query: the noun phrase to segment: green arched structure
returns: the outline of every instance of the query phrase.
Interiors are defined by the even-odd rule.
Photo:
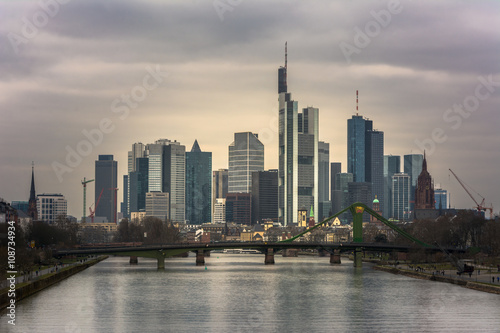
[[[371,215],[401,235],[410,240],[424,247],[432,247],[432,246],[414,237],[380,215],[364,204],[358,202],[351,205],[337,213],[299,234],[289,239],[284,240],[280,242],[291,242],[300,237],[327,223],[338,216],[347,211],[350,211],[353,216],[353,243],[363,243],[362,223],[363,225],[362,218],[364,212],[365,212]]]

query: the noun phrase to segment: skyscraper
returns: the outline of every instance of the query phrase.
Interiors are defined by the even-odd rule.
[[[366,132],[366,141],[365,145],[366,151],[365,168],[366,172],[365,177],[365,181],[372,183],[372,194],[371,203],[375,197],[377,197],[379,205],[383,205],[385,201],[384,192],[384,180],[383,176],[384,162],[383,155],[384,157],[384,133],[380,131],[372,130]]]
[[[129,174],[129,187],[130,191],[129,196],[129,214],[132,212],[138,212],[146,209],[146,194],[148,190],[149,159],[144,157],[140,158],[135,158],[135,166]]]
[[[229,146],[229,160],[228,183],[228,192],[233,193],[250,193],[252,184],[251,178],[252,172],[264,170],[264,146],[258,139],[258,135],[250,132],[234,133],[234,140]]]
[[[330,174],[331,180],[330,190],[331,194],[331,210],[332,214],[336,214],[337,212],[341,210],[342,200],[342,195],[341,191],[337,188],[336,175],[341,172],[341,163],[337,162],[333,162],[329,165],[331,166],[331,170]]]
[[[319,210],[317,213],[318,217],[318,221],[322,221],[324,218],[328,217],[331,210],[330,193],[329,185],[330,187],[330,180],[329,173],[330,175],[329,148],[329,143],[319,141],[318,144],[318,200]]]
[[[226,199],[226,222],[233,222],[238,224],[251,225],[251,193],[228,193]]]
[[[226,198],[228,191],[228,169],[221,169],[213,171],[212,186],[212,213],[213,221],[215,221],[214,217],[215,209],[216,199],[221,198]],[[224,210],[225,208],[225,200],[224,202]],[[224,217],[225,219],[225,212]]]
[[[360,202],[370,207],[372,206],[372,184],[368,182],[349,182],[348,185],[348,205],[358,202]],[[363,222],[370,222],[370,214],[363,214]]]
[[[447,190],[441,189],[442,188],[437,188],[434,190],[435,202],[435,209],[447,209],[448,200],[447,199]]]
[[[129,188],[129,174],[125,174],[127,175],[123,175],[123,200],[121,204],[121,211],[123,215],[124,218],[128,218],[130,217],[128,212],[129,192],[128,194]]]
[[[190,152],[186,152],[186,220],[191,224],[201,224],[211,222],[211,209],[212,201],[211,197],[212,193],[211,189],[212,157],[212,152],[202,152],[196,139]]]
[[[339,200],[340,204],[339,209],[334,212],[334,214],[342,210],[350,205],[349,198],[349,183],[353,182],[353,177],[352,173],[337,173],[335,177],[335,185],[336,191],[340,196]],[[351,212],[345,212],[338,218],[344,223],[349,223],[351,220]]]
[[[169,193],[157,192],[146,192],[145,202],[146,212],[145,216],[149,216],[158,218],[165,222],[168,218],[169,214]]]
[[[285,67],[280,67],[278,71],[279,117],[279,216],[285,225],[297,224],[299,210],[309,210],[313,205],[313,212],[318,212],[319,193],[318,184],[318,148],[319,126],[318,109],[313,107],[303,108],[302,113],[298,113],[298,102],[291,100],[291,93],[287,93],[286,77],[287,73],[286,56],[285,54]]]
[[[113,161],[113,155],[99,155],[97,160],[95,162],[95,203],[99,202],[95,209],[95,217],[105,217],[108,223],[116,222],[115,221],[117,207],[116,206],[117,198],[115,198],[117,186],[117,161]]]
[[[347,136],[348,156],[348,172],[353,174],[354,182],[365,182],[367,173],[366,169],[367,161],[367,151],[366,147],[367,137],[367,132],[372,130],[373,125],[371,120],[365,119],[357,114],[348,119],[348,132]]]
[[[148,192],[158,192],[169,193],[169,214],[168,218],[173,222],[179,222],[184,223],[185,219],[185,147],[175,140],[171,141],[167,139],[159,139],[153,144],[146,145],[146,153],[149,157],[148,176]]]
[[[384,155],[384,169],[383,173],[384,179],[384,198],[385,198],[382,209],[383,211],[383,215],[386,219],[392,217],[392,176],[397,173],[401,173],[400,164],[400,156]]]
[[[396,220],[403,221],[409,220],[410,216],[410,199],[411,181],[409,175],[405,173],[397,173],[392,176],[392,199],[393,205],[391,217]]]
[[[408,174],[410,178],[410,211],[414,211],[415,195],[415,190],[417,182],[418,177],[422,170],[423,156],[422,154],[408,154],[404,156],[404,173]]]
[[[254,172],[252,175],[252,189],[251,193],[252,205],[252,224],[259,223],[265,219],[278,220],[278,170],[270,170],[268,171],[264,171]]]

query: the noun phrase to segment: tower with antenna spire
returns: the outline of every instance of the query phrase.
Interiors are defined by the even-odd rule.
[[[32,218],[33,221],[38,220],[38,216],[36,199],[36,195],[34,177],[34,162],[32,162],[32,176],[31,181],[30,196],[28,206],[28,216]]]
[[[311,207],[316,215],[319,211],[318,186],[319,171],[318,167],[319,163],[319,127],[318,108],[308,107],[299,112],[297,101],[292,100],[291,94],[287,89],[287,43],[285,43],[285,65],[278,68],[279,118],[279,189],[278,193],[279,211],[279,219],[286,225],[297,225],[300,211],[308,211]]]

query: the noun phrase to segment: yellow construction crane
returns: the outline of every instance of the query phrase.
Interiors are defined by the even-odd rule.
[[[86,187],[87,183],[93,182],[94,180],[95,179],[87,180],[86,180],[85,176],[83,181],[81,181],[81,182],[83,186],[83,208],[82,223],[85,223],[86,221]]]

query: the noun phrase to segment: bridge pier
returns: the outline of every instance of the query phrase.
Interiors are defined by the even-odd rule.
[[[205,257],[204,250],[197,250],[196,253],[196,266],[200,266],[205,265]]]
[[[274,252],[273,248],[269,248],[265,250],[265,262],[263,262],[267,265],[268,264],[273,264],[275,263],[274,256]]]
[[[361,248],[356,248],[354,252],[354,267],[362,267],[362,262],[363,252]]]
[[[157,258],[157,269],[159,270],[163,270],[165,267],[165,258],[162,256]]]
[[[211,251],[209,250],[204,250],[203,252],[205,257],[210,257]]]
[[[138,257],[136,256],[130,256],[130,258],[129,263],[132,264],[138,264]]]
[[[341,260],[340,251],[338,250],[334,250],[334,252],[330,254],[330,264],[341,264]]]

